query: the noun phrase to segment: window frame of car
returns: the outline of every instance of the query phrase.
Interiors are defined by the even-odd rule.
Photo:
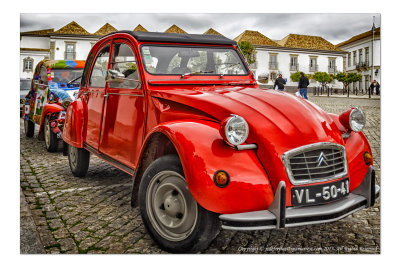
[[[89,73],[91,74],[91,65],[94,57],[93,56],[93,52],[92,50],[89,54],[89,55],[85,64],[85,66],[82,73],[81,82],[81,88],[86,87],[88,83]]]
[[[222,75],[225,76],[243,77],[248,76],[252,73],[248,67],[245,60],[242,56],[240,52],[233,46],[210,45],[200,45],[178,44],[169,44],[149,43],[142,43],[139,47],[141,57],[142,65],[146,73],[150,75],[157,76],[181,76],[181,74],[154,73],[152,73],[147,70],[146,63],[144,58],[143,47],[146,46],[169,47],[179,47],[198,48],[202,48],[225,49],[234,50],[240,60],[244,69],[244,71],[248,71],[243,74],[219,74],[205,73],[193,74],[193,76],[213,76],[217,77]]]
[[[112,52],[111,50],[112,44],[111,40],[108,40],[98,46],[100,47],[96,49],[97,51],[97,52],[91,63],[90,72],[90,73],[88,76],[87,87],[92,88],[105,88],[107,85],[105,78],[104,80],[105,84],[103,87],[93,86],[90,83],[91,78],[92,78],[94,67],[98,58],[99,54],[108,46],[109,46],[107,69],[108,71],[110,64],[110,57]]]
[[[114,70],[114,68],[113,64],[123,63],[121,62],[114,62],[115,58],[114,52],[115,47],[117,44],[121,44],[125,45],[130,49],[133,54],[135,61],[131,62],[135,62],[136,66],[137,78],[138,76],[137,82],[137,86],[135,87],[115,87],[111,84],[113,83],[108,82],[108,88],[119,89],[129,89],[133,90],[137,89],[141,89],[142,85],[141,87],[142,82],[139,73],[140,73],[139,69],[138,52],[129,40],[125,38],[118,37],[112,39],[111,46],[110,59],[109,63],[108,70]]]

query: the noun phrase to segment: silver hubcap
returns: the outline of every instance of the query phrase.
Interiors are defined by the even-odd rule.
[[[44,134],[45,139],[45,143],[47,148],[50,147],[50,126],[48,121],[46,119],[45,123]]]
[[[77,164],[77,148],[70,145],[69,146],[69,160],[72,168],[75,169]]]
[[[158,233],[164,238],[170,241],[179,241],[184,239],[192,233],[196,224],[198,215],[197,204],[190,193],[185,180],[180,174],[172,171],[163,171],[154,176],[150,182],[146,192],[146,210],[152,225]]]

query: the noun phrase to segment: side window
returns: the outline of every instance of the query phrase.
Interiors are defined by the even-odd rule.
[[[136,60],[134,53],[130,47],[130,46],[124,43],[115,43],[113,51],[113,58],[111,64],[111,69],[119,72],[123,74],[125,78],[122,83],[109,83],[109,88],[129,88],[134,89],[138,87],[139,83],[139,79]]]
[[[48,80],[47,75],[47,70],[45,66],[42,66],[40,70],[40,80],[39,80],[41,84],[47,84]]]
[[[92,51],[89,56],[86,62],[83,73],[82,74],[81,83],[81,87],[85,87],[87,82],[88,73],[90,68],[91,62],[92,64],[93,55],[93,51]]]
[[[93,66],[89,82],[89,86],[92,87],[105,87],[105,83],[106,83],[105,79],[106,77],[109,59],[110,46],[108,45],[102,49],[98,54]]]

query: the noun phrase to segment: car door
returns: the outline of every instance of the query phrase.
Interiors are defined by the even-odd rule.
[[[92,65],[91,72],[89,78],[87,90],[82,93],[86,95],[87,115],[87,119],[86,134],[85,143],[97,150],[99,146],[101,125],[103,113],[104,101],[104,96],[106,89],[106,84],[105,80],[109,62],[111,43],[107,41],[102,47],[98,49],[98,52]]]
[[[136,153],[139,153],[141,144],[143,137],[145,114],[144,94],[141,85],[138,73],[138,66],[136,63],[135,51],[127,40],[119,39],[113,40],[112,55],[110,65],[110,69],[124,75],[123,82],[107,82],[106,91],[106,95],[103,118],[99,151],[104,154],[124,164],[133,169],[135,168]]]
[[[46,92],[48,85],[47,69],[46,67],[42,65],[40,69],[39,78],[37,81],[36,88],[35,105],[33,119],[35,123],[40,124],[41,120],[41,116],[42,114],[43,108],[47,100],[47,96]]]

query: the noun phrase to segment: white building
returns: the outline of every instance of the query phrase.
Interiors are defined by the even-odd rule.
[[[88,32],[74,21],[55,31],[52,29],[24,32],[20,33],[20,78],[32,78],[34,69],[38,62],[45,58],[59,60],[86,60],[88,54],[92,46],[96,43],[100,36],[104,35],[110,32],[117,31],[114,27],[107,23],[97,31],[92,34]]]
[[[320,36],[310,36],[306,35],[290,34],[281,40],[274,41],[256,31],[251,31],[247,30],[234,39],[237,42],[245,41],[250,42],[256,50],[256,61],[251,67],[256,77],[268,77],[267,87],[272,87],[278,74],[282,74],[283,79],[287,79],[286,90],[292,91],[297,87],[297,83],[290,79],[291,74],[298,71],[308,74],[313,74],[316,72],[325,72],[330,74],[334,74],[338,72],[343,72],[343,58],[347,53],[338,48]],[[342,82],[333,81],[329,86],[335,88],[342,88]],[[310,87],[320,85],[315,81],[310,79]]]
[[[337,44],[337,47],[347,52],[345,63],[346,72],[356,72],[362,75],[362,81],[350,85],[350,90],[358,89],[365,93],[371,82],[371,81],[375,80],[380,83],[381,79],[380,56],[380,28],[374,28],[374,33],[372,29],[368,31],[352,37],[344,42]]]

